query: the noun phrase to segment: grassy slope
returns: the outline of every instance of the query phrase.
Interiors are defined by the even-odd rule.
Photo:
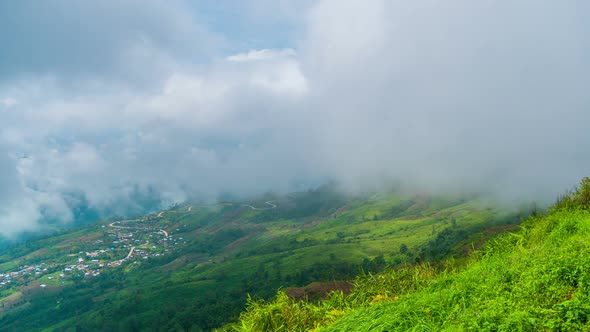
[[[578,191],[565,197],[544,216],[530,217],[518,232],[502,234],[486,244],[482,249],[473,254],[467,264],[450,260],[437,267],[427,264],[408,266],[379,274],[359,277],[356,282],[356,289],[348,297],[335,292],[330,298],[316,304],[291,300],[281,293],[270,303],[251,302],[248,311],[242,314],[240,323],[225,327],[229,330],[262,331],[267,330],[302,331],[313,329],[329,331],[537,331],[542,330],[573,331],[590,330],[590,179],[585,179]]]
[[[238,206],[221,205],[194,209],[190,212],[167,214],[162,227],[187,240],[188,244],[171,255],[104,272],[100,277],[55,289],[55,293],[29,295],[12,291],[1,296],[19,296],[19,307],[1,316],[0,328],[6,330],[32,330],[46,328],[53,330],[72,330],[76,328],[96,330],[131,329],[210,329],[236,317],[246,300],[247,292],[269,298],[280,287],[304,285],[312,281],[350,278],[357,274],[362,266],[367,269],[383,268],[376,258],[381,257],[389,264],[433,258],[448,253],[453,244],[486,228],[514,221],[490,209],[475,198],[408,196],[393,193],[353,198],[340,196],[328,190],[304,193],[278,202],[278,209],[256,211]],[[57,261],[67,259],[67,254],[93,249],[87,240],[100,233],[105,222],[17,247],[1,257],[2,268],[7,269],[26,264],[30,265],[51,258]],[[265,199],[250,204],[264,207]],[[402,243],[409,249],[400,253]]]

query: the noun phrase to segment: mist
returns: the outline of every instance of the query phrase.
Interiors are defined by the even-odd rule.
[[[327,181],[337,181],[349,190],[363,190],[396,181],[423,191],[484,193],[505,202],[550,202],[590,173],[590,96],[586,90],[590,83],[590,5],[582,1],[455,1],[451,3],[432,0],[409,3],[405,1],[255,1],[243,6],[243,14],[219,12],[198,1],[149,2],[129,1],[104,1],[100,6],[54,0],[41,12],[32,0],[0,5],[0,45],[11,52],[0,60],[0,233],[8,237],[40,228],[45,217],[67,223],[74,220],[72,197],[81,197],[91,208],[116,214],[140,210],[136,197],[154,194],[160,207],[190,199],[212,199],[227,191],[244,197],[269,191],[284,192],[316,186]]]

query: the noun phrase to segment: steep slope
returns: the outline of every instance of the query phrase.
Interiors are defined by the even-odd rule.
[[[225,328],[233,330],[256,331],[266,330],[299,331],[314,329],[325,331],[573,331],[590,330],[590,179],[586,177],[577,191],[563,197],[546,215],[530,217],[518,232],[501,234],[472,255],[468,262],[459,264],[452,259],[438,265],[421,264],[394,269],[379,274],[359,277],[355,283],[356,287],[348,297],[336,291],[328,299],[315,303],[292,300],[281,293],[270,303],[252,301],[238,324]]]

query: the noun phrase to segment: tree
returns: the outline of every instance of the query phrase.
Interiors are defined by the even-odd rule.
[[[409,250],[406,244],[404,243],[402,243],[399,250],[401,254],[406,254],[408,251]]]

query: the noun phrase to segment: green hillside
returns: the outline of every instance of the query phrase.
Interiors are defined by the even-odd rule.
[[[389,267],[407,263],[436,261],[444,257],[455,257],[458,261],[496,232],[515,227],[518,217],[492,209],[493,205],[474,196],[439,196],[417,195],[396,191],[351,196],[342,194],[330,185],[315,190],[283,196],[268,195],[251,201],[227,201],[214,204],[190,203],[150,215],[127,220],[115,218],[82,228],[11,246],[0,255],[0,274],[5,278],[0,286],[0,331],[35,331],[192,330],[210,330],[237,319],[250,295],[267,300],[279,290],[324,281],[351,280],[360,273],[375,273]]]
[[[332,331],[589,331],[590,325],[590,178],[585,178],[578,190],[560,199],[545,215],[530,216],[518,231],[500,234],[464,261],[449,259],[439,264],[424,263],[393,268],[381,273],[361,276],[355,280],[355,289],[348,296],[336,291],[327,299],[317,302],[295,301],[281,292],[270,302],[250,301],[247,311],[242,314],[239,323],[227,326],[226,330],[245,331],[304,331],[309,330]]]

